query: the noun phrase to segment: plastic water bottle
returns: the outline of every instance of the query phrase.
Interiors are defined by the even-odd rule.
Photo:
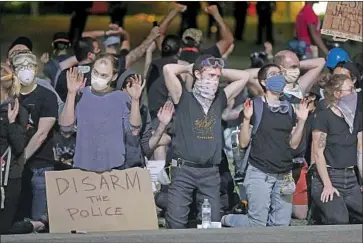
[[[209,199],[204,199],[204,201],[202,205],[202,228],[209,228],[211,223],[211,206],[208,200]]]

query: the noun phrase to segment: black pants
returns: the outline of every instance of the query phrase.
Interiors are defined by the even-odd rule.
[[[111,23],[119,25],[120,27],[124,27],[124,19],[126,15],[128,9],[119,2],[109,2],[110,12]]]
[[[189,214],[190,210],[190,206],[193,201],[193,193],[196,191],[197,208],[200,209],[204,199],[208,199],[211,206],[211,220],[218,222],[220,221],[220,176],[218,167],[204,168],[194,168],[185,166],[179,167],[171,167],[171,183],[168,190],[168,202],[166,216],[166,220],[167,228],[174,229],[182,229],[187,227]],[[198,218],[199,220],[201,217],[201,213],[199,209]]]
[[[91,8],[93,3],[91,2],[78,2],[74,7],[74,12],[72,13],[72,17],[70,23],[69,37],[71,41],[73,48],[75,45],[82,36],[82,31],[83,33],[86,24],[89,13],[88,14],[87,8]]]
[[[324,187],[321,180],[319,176],[313,177],[312,182],[312,198],[314,203],[320,210],[322,214],[322,220],[324,224],[332,225],[341,224],[349,224],[351,218],[358,223],[363,223],[362,216],[362,194],[357,179],[354,169],[349,169],[343,170],[328,168],[328,173],[333,186],[340,192],[340,198],[335,194],[333,200],[326,203],[321,202],[320,198]]]
[[[13,225],[16,219],[15,218],[18,207],[20,195],[22,184],[22,180],[23,179],[20,178],[16,179],[10,179],[8,180],[8,184],[5,188],[5,202],[4,209],[0,209],[0,234],[6,234],[10,232]],[[0,200],[2,200],[1,195],[0,193]]]
[[[240,11],[235,13],[234,18],[235,16],[235,27],[234,36],[236,40],[243,40],[244,29],[246,20],[247,13],[247,9]]]
[[[263,40],[263,32],[265,28],[266,30],[266,40],[270,42],[272,44],[274,44],[273,36],[273,32],[272,13],[270,12],[260,12],[262,13],[258,13],[258,24],[257,39],[257,43],[258,43],[262,44]]]
[[[182,36],[185,30],[191,28],[198,28],[197,25],[197,13],[192,12],[188,12],[188,10],[187,10],[183,13],[182,14],[182,19],[180,24],[180,28],[179,35]]]

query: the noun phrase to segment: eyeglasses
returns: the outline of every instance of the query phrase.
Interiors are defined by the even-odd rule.
[[[223,59],[219,58],[206,58],[208,59],[203,60],[201,64],[202,64],[202,67],[206,67],[219,68],[223,69],[225,64]]]
[[[37,68],[37,65],[36,65],[29,63],[26,65],[19,65],[15,67],[15,70],[16,72],[26,70],[33,70]]]
[[[353,87],[348,88],[350,89],[346,89],[342,90],[344,89],[340,90],[341,91],[348,91],[352,93],[355,92],[355,88]]]

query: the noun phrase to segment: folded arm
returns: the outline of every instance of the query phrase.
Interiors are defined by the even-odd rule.
[[[183,73],[191,73],[192,67],[192,65],[169,64],[168,64],[163,67],[163,72],[165,79],[165,83],[169,93],[174,103],[174,104],[178,104],[182,93],[182,86],[177,76]]]
[[[316,58],[314,59],[310,59],[301,61],[300,64],[300,69],[304,70],[308,70],[298,81],[299,84],[304,91],[304,93],[308,93],[314,84],[318,81],[318,77],[324,68],[325,63],[325,59],[323,58]]]
[[[229,102],[235,98],[243,89],[248,81],[250,77],[250,73],[242,70],[230,69],[223,69],[222,71],[222,75],[226,80],[228,82],[233,82],[224,88],[225,93],[227,98],[228,103]]]

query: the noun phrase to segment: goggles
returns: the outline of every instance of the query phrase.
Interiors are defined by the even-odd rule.
[[[210,57],[212,58],[208,58],[202,61],[201,66],[203,67],[207,67],[218,68],[223,69],[225,65],[224,60],[220,58],[216,58]]]
[[[279,112],[277,113],[286,114],[289,110],[289,103],[285,101],[280,101],[280,102],[273,104],[268,104],[268,107],[271,112],[275,113]]]
[[[16,68],[18,66],[26,66],[32,64],[32,65],[37,66],[37,62],[36,57],[34,54],[27,52],[29,53],[19,53],[13,56],[11,60],[12,65]]]

